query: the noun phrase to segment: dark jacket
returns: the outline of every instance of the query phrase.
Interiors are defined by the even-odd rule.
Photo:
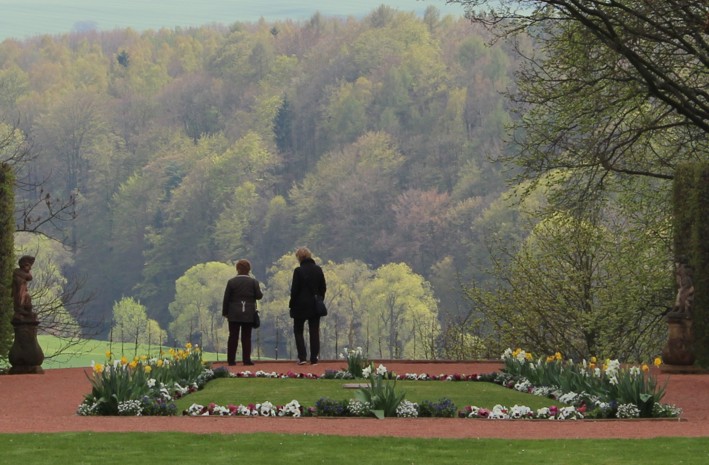
[[[229,322],[252,323],[254,320],[255,312],[257,308],[256,300],[262,299],[263,295],[258,281],[246,275],[238,275],[228,281],[225,290],[222,308],[222,315],[228,318]]]
[[[317,294],[324,298],[326,291],[326,283],[323,271],[320,266],[316,265],[313,259],[309,258],[303,260],[298,268],[294,269],[292,281],[289,305],[291,318],[300,319],[306,319],[315,317],[314,304],[314,295]]]

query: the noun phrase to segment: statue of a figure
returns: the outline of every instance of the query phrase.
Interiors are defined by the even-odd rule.
[[[694,290],[692,276],[692,267],[684,261],[682,260],[676,262],[676,271],[675,271],[678,290],[675,303],[672,310],[673,312],[682,313],[689,317],[691,314],[691,310],[694,294]]]
[[[28,283],[33,279],[31,269],[35,261],[35,257],[24,255],[19,260],[19,268],[15,269],[13,273],[12,293],[14,310],[14,315],[11,322],[14,328],[15,338],[8,354],[8,359],[11,365],[10,374],[26,374],[31,373],[38,374],[45,373],[41,366],[44,359],[44,354],[37,340],[37,332],[39,321],[33,309],[31,298],[28,288]]]
[[[33,278],[31,273],[31,269],[35,261],[34,257],[25,255],[20,258],[18,263],[19,267],[14,270],[13,275],[13,279],[12,294],[15,314],[13,319],[19,321],[36,321],[36,314],[32,311],[32,307],[31,297],[28,290],[28,284]]]

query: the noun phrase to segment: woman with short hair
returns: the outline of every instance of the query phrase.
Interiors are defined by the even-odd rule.
[[[257,306],[256,301],[263,297],[258,280],[249,276],[251,265],[247,259],[241,259],[236,262],[237,275],[228,281],[225,290],[222,309],[222,315],[228,319],[229,331],[227,346],[227,361],[229,366],[236,366],[236,354],[240,334],[242,346],[242,361],[245,366],[255,365],[251,359],[251,336],[256,314]]]

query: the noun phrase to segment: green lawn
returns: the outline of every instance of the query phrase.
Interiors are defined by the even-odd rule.
[[[136,348],[136,344],[86,339],[69,349],[64,353],[56,357],[48,358],[42,363],[42,367],[46,369],[63,368],[90,367],[93,361],[103,363],[106,358],[106,351],[111,350],[115,358],[119,358],[123,355],[130,359],[136,356],[148,355],[149,357],[158,356],[161,349],[167,351],[170,347],[155,345],[139,344]],[[66,345],[58,338],[46,335],[38,335],[38,343],[45,354],[52,354],[56,352],[58,347]],[[203,359],[213,361],[225,360],[225,353],[203,352]]]
[[[179,413],[194,403],[205,405],[213,402],[219,405],[259,403],[268,401],[276,405],[283,405],[296,399],[303,407],[312,407],[321,398],[325,397],[335,400],[346,400],[354,397],[354,390],[345,388],[346,384],[364,383],[364,380],[301,379],[231,378],[220,378],[208,382],[203,390],[188,395],[176,402]],[[491,409],[496,403],[510,407],[516,404],[525,405],[533,409],[563,404],[544,398],[520,392],[491,383],[464,381],[396,381],[396,390],[406,392],[406,399],[412,402],[430,401],[436,402],[445,397],[453,401],[459,411],[469,404]]]
[[[477,464],[572,465],[704,465],[709,462],[709,438],[679,438],[636,440],[521,440],[493,439],[414,439],[383,437],[341,437],[322,435],[289,435],[264,433],[237,435],[167,433],[67,433],[45,434],[0,434],[0,454],[4,465],[46,465],[65,464],[88,465],[128,465],[229,464],[327,464],[350,465],[374,464],[379,465]],[[281,419],[277,421],[300,421],[296,419]]]

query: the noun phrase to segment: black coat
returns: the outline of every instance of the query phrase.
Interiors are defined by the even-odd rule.
[[[254,320],[255,312],[257,308],[256,300],[260,300],[263,296],[258,280],[246,275],[238,275],[228,281],[225,290],[222,309],[222,315],[228,318],[229,322],[252,323]]]
[[[314,294],[324,297],[326,292],[326,283],[323,271],[320,266],[316,265],[313,259],[309,258],[301,262],[300,266],[294,269],[292,281],[289,305],[290,311],[290,317],[296,319],[306,319],[315,317],[314,304]]]

